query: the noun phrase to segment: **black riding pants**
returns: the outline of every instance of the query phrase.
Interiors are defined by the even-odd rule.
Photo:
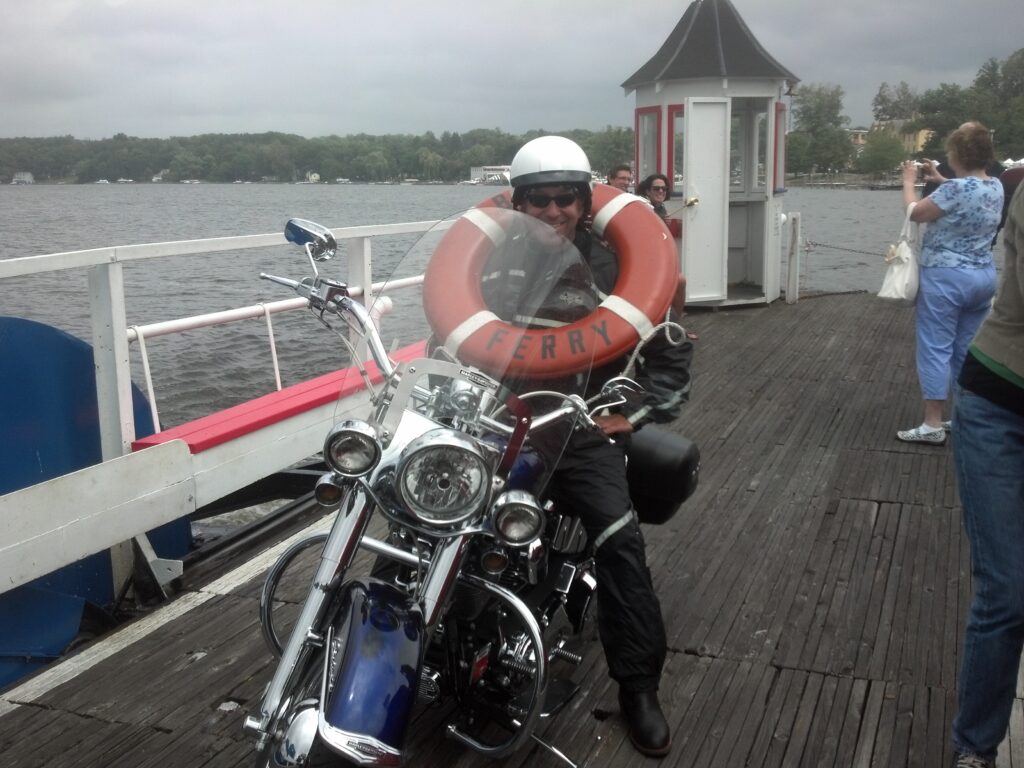
[[[628,691],[657,690],[666,654],[666,636],[659,602],[655,594],[646,559],[644,541],[629,499],[625,462],[625,446],[595,432],[575,432],[552,478],[551,496],[557,505],[563,505],[580,516],[595,552],[598,604],[598,628],[611,677]]]

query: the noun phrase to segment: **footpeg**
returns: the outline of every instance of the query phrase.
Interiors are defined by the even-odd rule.
[[[562,647],[556,647],[551,652],[549,659],[552,660],[558,658],[578,666],[582,663],[583,659],[581,655],[569,651]]]

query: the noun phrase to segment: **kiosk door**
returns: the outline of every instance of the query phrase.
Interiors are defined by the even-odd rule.
[[[683,168],[683,196],[681,201],[672,201],[684,206],[678,216],[683,219],[681,247],[682,251],[682,269],[687,281],[687,301],[727,299],[728,247],[730,116],[730,103],[728,98],[686,98],[684,107]]]

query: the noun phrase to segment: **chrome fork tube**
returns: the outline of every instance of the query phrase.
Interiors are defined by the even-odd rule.
[[[324,640],[318,633],[329,599],[328,587],[337,576],[342,576],[351,563],[374,509],[366,493],[358,488],[352,488],[343,501],[324,546],[319,565],[295,625],[285,645],[278,664],[263,699],[259,718],[246,718],[245,727],[260,734],[258,748],[263,747],[275,728],[281,704],[305,665],[311,649]]]
[[[428,632],[432,631],[447,605],[460,574],[473,535],[463,534],[443,541],[437,546],[422,584],[418,598],[423,608],[424,622]]]

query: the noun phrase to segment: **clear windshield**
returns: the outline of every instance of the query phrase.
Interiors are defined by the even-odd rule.
[[[397,427],[394,406],[429,391],[433,401],[415,404],[415,410],[445,424],[465,429],[476,437],[498,446],[506,462],[517,459],[514,475],[531,462],[537,465],[514,483],[538,493],[570,436],[577,417],[567,413],[539,429],[537,421],[567,407],[569,395],[585,396],[593,359],[593,347],[585,322],[600,303],[587,262],[576,246],[543,222],[509,208],[486,204],[445,220],[423,234],[392,268],[390,277],[378,285],[366,303],[380,330],[381,340],[391,359],[399,364],[403,384],[395,388],[389,427]]]

